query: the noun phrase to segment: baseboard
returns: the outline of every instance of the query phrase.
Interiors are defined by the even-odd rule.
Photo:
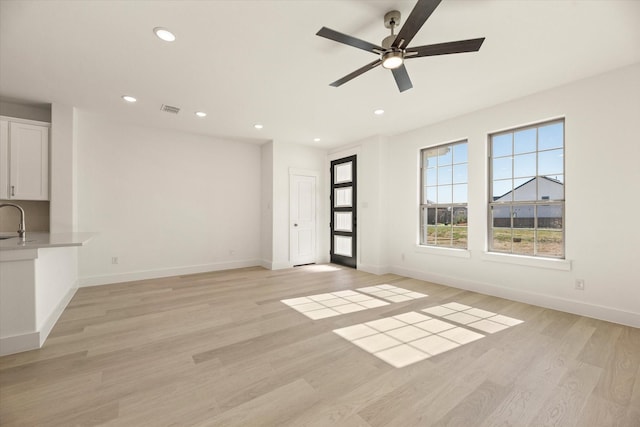
[[[291,268],[294,266],[288,262],[273,262],[272,261],[270,270],[277,270]]]
[[[36,349],[40,348],[40,332],[31,332],[13,336],[0,338],[0,356],[2,356]]]
[[[43,323],[39,331],[39,347],[41,347],[44,343],[57,321],[75,294],[77,290],[78,286],[77,281],[69,290],[64,296],[53,311]]]
[[[159,278],[183,275],[194,274],[233,269],[249,267],[262,266],[261,260],[255,259],[242,260],[216,263],[183,267],[179,267],[164,269],[149,270],[109,275],[86,277],[79,279],[79,287],[102,285]]]
[[[293,268],[292,264],[288,262],[273,262],[266,260],[262,260],[261,264],[260,264],[263,268],[271,270],[279,270],[284,269]],[[330,262],[327,260],[325,261],[317,261],[312,264],[327,264]]]
[[[274,269],[272,267],[272,262],[267,260],[263,260],[265,259],[261,260],[260,266],[261,266],[266,269],[270,270]]]
[[[422,271],[394,266],[390,268],[390,272],[404,276],[466,290],[494,296],[525,303],[584,316],[640,328],[640,314],[615,308],[593,304],[542,294],[505,287],[483,282],[466,280],[450,276],[434,274]]]
[[[388,266],[383,266],[364,264],[361,263],[357,265],[357,269],[361,271],[373,274],[380,275],[386,274],[390,272],[390,270]]]

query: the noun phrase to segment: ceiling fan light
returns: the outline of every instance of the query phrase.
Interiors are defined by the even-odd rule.
[[[395,69],[399,67],[403,64],[403,55],[401,51],[392,51],[394,50],[385,52],[382,56],[382,66],[387,69]]]

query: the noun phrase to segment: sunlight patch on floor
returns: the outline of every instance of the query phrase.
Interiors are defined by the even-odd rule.
[[[401,302],[408,301],[420,298],[426,297],[429,295],[386,284],[381,285],[358,288],[356,290],[367,294],[393,302]]]
[[[334,330],[333,332],[398,369],[483,338],[483,334],[472,330],[467,327],[491,334],[518,324],[524,321],[457,303],[449,303],[421,310],[423,313],[412,311],[393,316]],[[441,317],[438,319],[431,316]]]
[[[349,290],[319,294],[296,298],[281,300],[281,302],[310,318],[316,320],[364,310],[382,306],[389,305],[389,303],[368,295]]]

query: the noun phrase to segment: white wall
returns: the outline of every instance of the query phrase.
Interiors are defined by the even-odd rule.
[[[247,266],[260,264],[260,210],[261,190],[260,177],[261,159],[260,146],[241,142],[218,140],[210,137],[122,124],[101,116],[79,111],[77,115],[78,157],[78,230],[100,233],[80,253],[80,285],[99,284]],[[112,257],[118,257],[118,264],[112,264]]]
[[[328,219],[328,205],[327,198],[328,190],[325,184],[326,174],[326,151],[307,146],[273,141],[273,223],[272,234],[273,238],[272,263],[271,267],[275,269],[291,267],[289,247],[289,169],[301,169],[318,172],[318,179],[316,187],[317,234],[316,247],[317,263],[328,262],[328,238],[329,234]]]
[[[388,248],[387,256],[392,272],[454,286],[633,325],[640,326],[640,261],[639,257],[640,230],[635,221],[640,208],[637,186],[640,181],[640,146],[637,135],[637,122],[640,117],[640,64],[625,68],[393,137],[386,144],[385,159]],[[566,262],[543,262],[526,258],[487,254],[487,133],[558,117],[565,117],[566,211]],[[419,149],[465,138],[469,140],[469,252],[432,248],[425,250],[417,248],[418,225]],[[585,279],[585,291],[574,290],[575,279]],[[377,180],[372,171],[359,181]],[[617,212],[612,218],[604,213],[612,211]],[[517,265],[508,261],[521,260]]]
[[[51,118],[50,176],[50,231],[53,233],[77,231],[77,139],[75,126],[76,122],[75,108],[54,102],[51,109]]]
[[[261,146],[261,265],[265,268],[271,268],[273,256],[273,142],[269,142]]]

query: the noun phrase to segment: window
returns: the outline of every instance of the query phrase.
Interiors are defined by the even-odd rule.
[[[489,251],[543,257],[564,258],[564,212],[565,208],[564,175],[564,120],[558,120],[490,135],[490,156]]]
[[[467,201],[468,197],[467,142],[462,141],[421,150],[421,175],[422,185],[420,211],[420,245],[467,249]]]

